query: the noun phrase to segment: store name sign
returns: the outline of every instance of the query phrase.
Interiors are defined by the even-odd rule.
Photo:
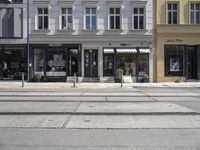
[[[173,43],[177,42],[180,43],[184,41],[181,39],[167,39],[166,42]]]
[[[61,47],[63,45],[61,44],[49,44],[49,47]]]

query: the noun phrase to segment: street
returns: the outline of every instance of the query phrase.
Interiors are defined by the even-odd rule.
[[[53,88],[49,89],[45,88],[9,88],[0,87],[0,150],[59,150],[63,149],[72,150],[146,150],[200,150],[200,92],[199,87],[153,87],[134,86],[127,88],[70,88],[66,89],[62,88]]]

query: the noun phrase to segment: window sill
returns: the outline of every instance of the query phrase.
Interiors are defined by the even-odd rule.
[[[91,29],[84,29],[86,30],[82,30],[82,32],[90,32],[94,33],[99,31],[100,30],[94,29],[89,30]]]
[[[71,33],[75,31],[76,30],[71,30],[61,29],[56,31],[59,33]]]
[[[109,32],[122,32],[124,30],[120,29],[109,29],[105,31]]]
[[[133,32],[147,32],[149,30],[145,29],[133,29],[129,31]]]
[[[49,33],[51,31],[48,29],[36,29],[38,30],[33,30],[33,32],[38,33]]]

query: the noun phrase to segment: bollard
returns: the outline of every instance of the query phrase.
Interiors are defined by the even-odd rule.
[[[74,81],[73,86],[75,89],[76,85],[76,73],[74,73]]]
[[[24,72],[22,72],[22,87],[24,87]]]
[[[123,86],[123,74],[121,77],[121,89]]]

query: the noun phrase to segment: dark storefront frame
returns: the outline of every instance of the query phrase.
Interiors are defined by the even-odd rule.
[[[0,45],[0,80],[7,79],[13,80],[13,79],[17,80],[21,80],[21,72],[25,72],[25,77],[26,79],[27,71],[27,45],[23,44],[4,44]],[[8,75],[10,76],[14,76],[12,78],[10,77],[5,77],[3,68],[4,66],[4,61],[8,61],[7,64]],[[7,57],[5,53],[6,51],[8,50],[7,54],[8,53],[10,49],[10,55],[12,55],[12,51],[13,49],[16,53],[18,50],[22,50],[21,51],[13,56],[10,56],[10,60],[8,55]],[[21,54],[21,57],[19,58],[18,54]],[[21,61],[16,61],[16,59],[18,59]],[[6,59],[8,60],[5,60]]]
[[[117,51],[118,47],[104,47],[103,50],[103,76],[115,76],[115,72],[117,68]],[[138,51],[135,53],[130,53],[132,56],[133,58],[135,55],[136,59],[136,81],[139,82],[140,82],[139,79],[139,58],[140,54],[144,54],[148,55],[148,77],[149,75],[149,53],[139,53],[141,52],[138,50],[142,49],[148,49],[150,48],[142,47],[138,48],[137,46],[137,48],[133,47],[119,47],[119,49],[135,49]],[[105,56],[109,56],[107,55],[112,55],[113,57],[113,73],[111,74],[106,74],[105,69]],[[104,49],[113,49],[114,51],[114,53],[104,53]]]
[[[200,80],[200,46],[198,45],[182,45],[174,44],[172,45],[164,45],[164,63],[165,77],[186,77],[186,79],[195,79]],[[184,63],[183,61],[184,70],[183,74],[178,76],[179,75],[167,75],[166,72],[166,47],[168,46],[179,46],[184,47],[183,58]],[[193,78],[190,78],[188,75],[188,53],[189,49],[187,48],[193,48],[195,49],[194,60],[195,65],[194,70],[194,74]]]
[[[29,75],[31,80],[33,80],[35,72],[36,72],[34,68],[35,68],[34,63],[35,65],[34,58],[34,50],[37,49],[42,49],[43,51],[43,55],[44,65],[43,63],[44,71],[44,75],[42,79],[42,81],[61,81],[65,82],[69,76],[69,68],[68,70],[69,64],[69,60],[68,62],[69,54],[69,50],[72,49],[78,49],[78,69],[77,76],[81,76],[81,56],[82,50],[81,52],[82,46],[81,44],[31,44],[30,47],[30,53],[29,57],[30,59],[29,66],[32,66],[28,69],[30,69],[30,71]],[[50,50],[54,51],[54,48],[56,53],[56,50],[61,49],[64,51],[65,51],[65,57],[66,61],[65,62],[65,66],[66,76],[47,76],[47,65],[46,67],[47,61],[47,51]]]

